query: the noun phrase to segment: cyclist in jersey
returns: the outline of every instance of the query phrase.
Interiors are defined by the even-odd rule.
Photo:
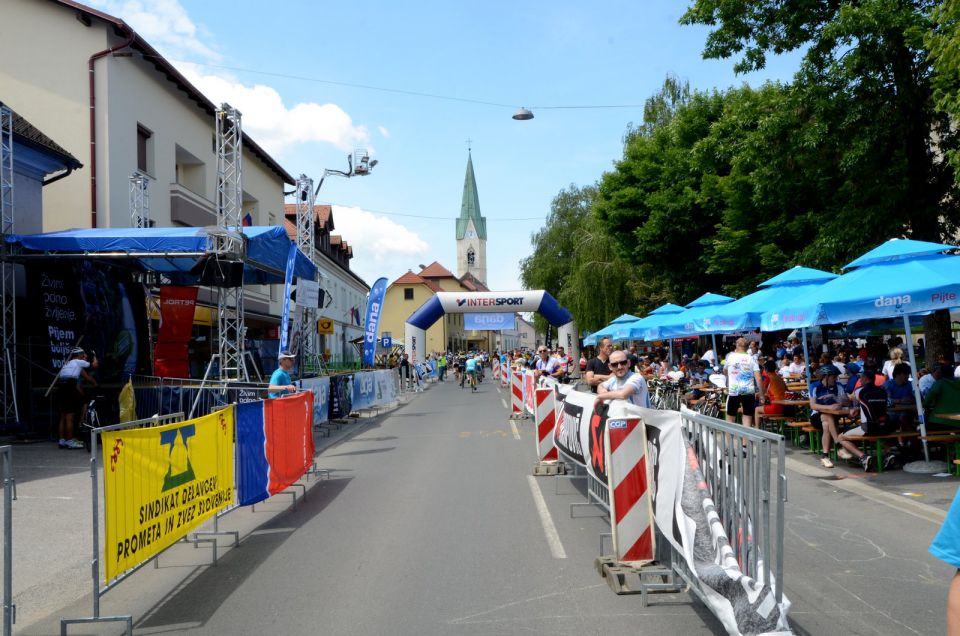
[[[469,375],[471,378],[471,384],[474,391],[476,390],[476,380],[478,364],[478,359],[471,357],[466,360],[465,365],[465,372],[461,381],[461,388],[463,388],[463,379],[466,379]]]

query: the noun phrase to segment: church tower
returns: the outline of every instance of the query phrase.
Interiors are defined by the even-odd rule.
[[[487,280],[486,251],[486,220],[481,214],[475,176],[471,156],[468,151],[468,159],[464,184],[460,216],[456,221],[457,265],[457,275],[461,278],[468,273],[472,274],[475,278],[486,286]]]

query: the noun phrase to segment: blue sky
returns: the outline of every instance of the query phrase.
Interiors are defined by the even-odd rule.
[[[371,2],[332,3],[303,0],[87,0],[94,6],[124,19],[174,63],[214,101],[228,101],[244,113],[243,127],[292,174],[306,173],[317,181],[325,168],[346,170],[346,156],[355,148],[367,148],[380,163],[368,178],[326,178],[317,202],[335,204],[335,227],[354,248],[352,268],[371,284],[380,275],[391,279],[436,259],[455,271],[454,219],[459,212],[467,154],[467,139],[471,139],[481,208],[488,221],[488,285],[493,289],[519,289],[519,261],[531,253],[530,235],[542,226],[553,198],[563,187],[595,183],[621,154],[621,139],[628,123],[641,121],[643,101],[658,90],[667,74],[676,75],[698,89],[723,88],[744,82],[756,85],[768,79],[789,80],[799,64],[797,54],[771,60],[764,72],[734,76],[732,60],[706,61],[700,58],[707,29],[677,24],[686,2],[663,0],[597,3],[558,1],[549,3]],[[536,119],[524,122],[510,119],[520,105],[533,109]],[[609,109],[548,109],[544,106],[635,105]],[[406,91],[458,99],[441,99],[390,91]]]

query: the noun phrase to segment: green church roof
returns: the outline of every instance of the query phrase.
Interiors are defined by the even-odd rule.
[[[485,218],[481,215],[477,188],[472,161],[472,156],[468,154],[468,160],[464,184],[460,217],[456,221],[456,237],[458,241],[464,238],[468,225],[468,221],[472,219],[478,236],[481,240],[487,240]]]

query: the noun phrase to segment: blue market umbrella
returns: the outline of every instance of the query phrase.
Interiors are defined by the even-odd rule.
[[[770,330],[840,323],[866,319],[902,317],[907,338],[911,368],[917,369],[912,343],[909,315],[960,306],[960,257],[943,252],[959,248],[955,246],[902,239],[893,239],[872,250],[845,266],[850,271],[797,298],[789,300],[779,307],[763,314],[761,320],[764,330]],[[926,430],[918,384],[915,380],[913,384],[921,432],[926,438]],[[926,463],[930,465],[927,445],[924,440]]]
[[[628,338],[636,340],[645,340],[647,328],[655,326],[675,314],[682,313],[686,308],[672,303],[667,303],[654,310],[647,316],[626,326],[629,328]]]
[[[604,337],[611,337],[618,326],[634,322],[640,318],[630,314],[621,314],[608,325],[587,337],[584,341],[584,345],[594,345],[600,339]]]
[[[710,314],[716,311],[718,305],[726,305],[733,301],[732,297],[711,293],[707,293],[686,305],[687,309],[681,313],[666,316],[663,320],[647,326],[645,340],[658,340],[691,335],[697,335],[694,325]]]
[[[633,339],[637,339],[640,337],[633,335],[634,331],[650,319],[662,315],[682,312],[684,308],[671,303],[667,303],[655,309],[643,318],[629,322],[617,324],[610,337],[615,341],[621,341]]]

